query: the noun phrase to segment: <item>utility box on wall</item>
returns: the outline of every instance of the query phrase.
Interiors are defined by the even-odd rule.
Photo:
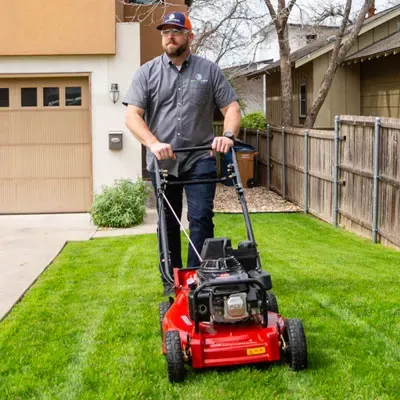
[[[122,150],[123,146],[123,132],[121,131],[109,131],[109,149],[114,150]]]

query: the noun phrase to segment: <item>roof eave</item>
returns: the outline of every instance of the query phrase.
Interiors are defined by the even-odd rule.
[[[400,15],[400,7],[391,12],[362,27],[358,35],[359,36],[367,32],[388,21]],[[335,43],[330,43],[325,46],[299,59],[295,63],[295,68],[298,68],[307,63],[327,53],[333,49]]]
[[[400,48],[395,49],[387,50],[386,50],[373,54],[367,56],[363,56],[352,59],[346,60],[340,65],[344,66],[353,64],[357,63],[361,63],[367,60],[377,59],[382,57],[386,57],[392,55],[400,54]]]

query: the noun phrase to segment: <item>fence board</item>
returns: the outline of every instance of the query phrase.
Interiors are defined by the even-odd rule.
[[[371,238],[374,198],[374,142],[376,117],[352,116],[340,116],[339,149],[339,182],[338,193],[339,225],[363,236]],[[391,118],[380,118],[378,205],[378,238],[383,244],[400,247],[400,120]],[[308,211],[322,220],[333,223],[334,132],[331,131],[310,129],[309,133],[308,146]],[[304,143],[305,129],[291,127],[285,129],[286,198],[303,207],[305,199],[304,176]],[[282,195],[282,127],[270,126],[270,160],[267,159],[267,136],[264,130],[260,131],[258,163],[258,184],[267,186],[267,165],[270,164],[271,189]],[[257,135],[255,129],[247,129],[246,142],[257,147]]]

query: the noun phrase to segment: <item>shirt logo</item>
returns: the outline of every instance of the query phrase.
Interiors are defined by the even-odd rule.
[[[200,73],[196,73],[193,79],[191,79],[190,83],[202,84],[206,84],[208,81],[208,79],[203,78],[203,77]]]

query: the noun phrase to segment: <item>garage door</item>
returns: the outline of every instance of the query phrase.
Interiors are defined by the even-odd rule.
[[[92,201],[91,139],[88,77],[47,77],[45,78],[22,78],[8,79],[0,78],[0,214],[18,213],[36,213],[81,212],[87,211]]]

